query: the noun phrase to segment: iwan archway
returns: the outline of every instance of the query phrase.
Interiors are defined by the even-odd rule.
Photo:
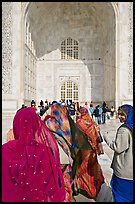
[[[12,126],[13,118],[17,110],[21,107],[22,103],[30,104],[31,99],[35,99],[38,105],[40,99],[56,100],[60,100],[65,94],[66,98],[77,100],[81,102],[93,100],[94,103],[98,103],[104,100],[109,104],[114,104],[116,109],[120,105],[124,103],[133,103],[133,2],[51,2],[2,2],[2,137],[4,142],[7,132]],[[64,83],[66,89],[63,90]]]
[[[24,98],[26,105],[33,98],[38,102],[42,99],[47,99],[50,101],[61,99],[61,88],[64,82],[66,83],[69,80],[77,85],[78,89],[78,101],[82,103],[86,101],[92,101],[96,103],[101,103],[105,100],[109,104],[116,105],[119,95],[119,73],[117,57],[119,51],[118,46],[119,46],[117,34],[117,6],[115,3],[107,2],[55,2],[57,3],[49,2],[31,2],[24,6],[24,22],[22,23],[24,40],[23,57],[23,64],[22,75],[24,76],[24,80],[22,84],[22,88],[24,91]]]

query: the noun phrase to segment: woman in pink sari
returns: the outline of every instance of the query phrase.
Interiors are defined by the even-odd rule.
[[[38,116],[33,108],[25,108],[18,111],[15,116],[13,122],[13,131],[15,139],[8,142],[2,145],[2,202],[63,202],[65,199],[65,193],[64,182],[61,168],[60,163],[59,152],[57,144],[52,134]]]

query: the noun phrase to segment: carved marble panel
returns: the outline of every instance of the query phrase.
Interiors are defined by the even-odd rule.
[[[128,37],[128,90],[129,94],[133,94],[133,2],[131,2],[129,3],[128,12],[128,28],[129,32]]]
[[[12,92],[12,2],[2,2],[2,93],[7,94],[11,94]]]

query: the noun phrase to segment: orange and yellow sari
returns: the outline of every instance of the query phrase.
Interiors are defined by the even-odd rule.
[[[80,116],[77,120],[76,124],[79,129],[87,136],[88,142],[89,143],[90,143],[91,148],[84,148],[79,150],[77,154],[77,158],[78,162],[76,174],[77,175],[78,183],[80,187],[80,193],[89,198],[91,198],[95,199],[100,190],[101,186],[104,182],[104,178],[100,164],[98,163],[97,154],[103,154],[103,151],[102,144],[98,142],[100,142],[99,134],[99,125],[98,127],[90,116],[86,108],[82,107],[81,107],[79,113],[80,111]]]

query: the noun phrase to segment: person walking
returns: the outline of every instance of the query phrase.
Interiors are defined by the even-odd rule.
[[[44,104],[43,100],[40,100],[40,107],[43,107],[44,105]]]
[[[107,109],[105,101],[104,100],[102,107],[102,124],[105,124],[106,120],[106,115]]]
[[[112,142],[108,135],[103,135],[105,141],[108,145],[114,152],[113,161],[112,159],[111,168],[113,169],[113,173],[110,185],[111,185],[112,190],[115,203],[116,202],[133,202],[133,106],[126,104],[124,104],[118,108],[118,117],[120,121],[123,124],[118,128],[114,142],[113,140]]]
[[[83,144],[84,140],[87,141],[83,147],[79,148],[79,151],[77,152],[77,156],[76,158],[78,162],[77,167],[76,176],[77,174],[78,183],[80,187],[80,193],[88,198],[91,198],[96,199],[97,196],[100,190],[102,185],[104,182],[104,178],[102,170],[100,164],[99,164],[97,155],[104,154],[103,148],[102,145],[102,139],[100,133],[100,129],[96,122],[91,118],[89,114],[87,109],[83,107],[80,107],[79,111],[77,111],[77,117],[76,124],[79,129],[83,134],[84,132],[83,138],[81,137],[81,133],[77,133],[77,137],[76,140],[82,139],[81,140],[80,144]]]
[[[95,117],[95,121],[98,125],[99,123],[99,106],[98,104],[95,108],[93,113]]]
[[[73,161],[70,149],[71,148],[68,148],[72,146],[72,142],[71,131],[69,121],[67,115],[67,110],[65,106],[61,103],[60,102],[52,103],[50,115],[47,115],[44,120],[44,122],[50,131],[54,134],[54,138],[56,139],[58,146],[60,154],[60,161],[64,179],[64,183],[66,192],[66,196],[64,202],[72,202],[73,198],[73,193],[72,188],[73,180],[71,174],[72,176],[72,171]]]
[[[90,107],[88,109],[89,112],[91,117],[92,117],[93,120],[93,115],[94,109],[93,104],[90,103]]]
[[[65,199],[65,192],[64,181],[60,163],[59,150],[55,139],[52,134],[37,114],[33,108],[29,107],[28,108],[24,108],[17,111],[13,120],[13,130],[14,138],[2,145],[2,202],[63,202]]]
[[[32,98],[31,103],[31,107],[36,106],[36,103]]]
[[[115,111],[114,106],[111,106],[111,111],[110,109],[111,115],[112,119],[114,117],[114,113]]]
[[[99,111],[98,124],[102,124],[102,114],[103,110],[101,106],[98,107]]]

